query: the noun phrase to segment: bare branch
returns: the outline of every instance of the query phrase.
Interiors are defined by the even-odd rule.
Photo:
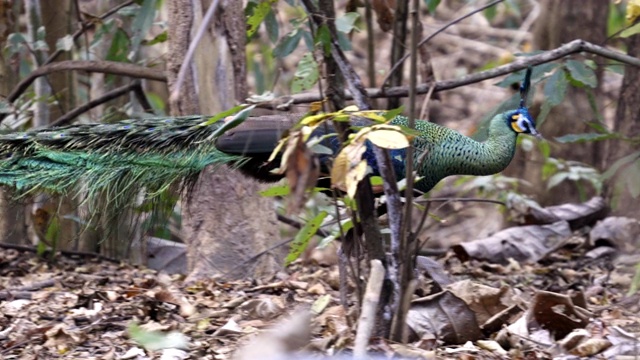
[[[77,71],[98,72],[131,77],[134,78],[141,78],[165,82],[167,81],[166,77],[163,71],[133,64],[110,61],[78,61],[70,60],[53,63],[39,67],[31,73],[16,86],[7,97],[7,102],[14,102],[33,82],[36,78],[52,73],[62,71]]]
[[[376,313],[382,289],[383,282],[385,278],[385,269],[380,260],[375,259],[371,261],[371,269],[369,279],[363,301],[362,308],[358,322],[357,332],[355,337],[354,356],[357,359],[366,359],[367,349],[376,320]]]
[[[468,75],[458,79],[441,81],[417,85],[416,94],[426,94],[431,86],[434,86],[433,93],[449,90],[501,76],[533,66],[551,62],[573,54],[583,52],[590,53],[621,62],[628,65],[640,67],[640,59],[581,40],[574,40],[555,49],[521,59],[517,61],[488,70]],[[299,104],[315,102],[322,100],[317,93],[308,92],[279,98],[272,103],[261,103],[260,107],[274,107],[286,101],[291,104]],[[383,89],[377,88],[366,88],[366,97],[371,98],[404,97],[409,96],[409,86],[400,86]],[[349,90],[344,96],[350,100],[354,99]]]
[[[100,97],[92,100],[80,106],[79,106],[68,112],[54,121],[48,126],[53,127],[66,125],[78,116],[85,112],[102,104],[106,102],[119,97],[126,94],[130,91],[134,90],[136,86],[140,86],[139,82],[136,82],[123,86],[117,88],[106,93]]]

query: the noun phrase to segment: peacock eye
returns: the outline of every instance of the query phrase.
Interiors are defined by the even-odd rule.
[[[524,116],[521,116],[518,122],[518,126],[526,133],[530,133],[530,128],[529,123]]]

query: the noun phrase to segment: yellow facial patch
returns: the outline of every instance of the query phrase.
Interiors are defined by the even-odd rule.
[[[514,131],[518,133],[522,133],[524,130],[521,128],[519,126],[517,121],[518,121],[520,115],[513,115],[512,117],[511,126]]]

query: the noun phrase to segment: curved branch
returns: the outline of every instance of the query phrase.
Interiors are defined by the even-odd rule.
[[[11,103],[15,101],[33,82],[37,78],[41,76],[56,72],[73,70],[74,71],[98,72],[131,77],[134,78],[141,78],[165,82],[167,81],[166,76],[163,71],[149,68],[143,66],[126,63],[110,61],[80,61],[68,60],[49,64],[39,67],[31,73],[16,86],[7,97],[7,101]]]
[[[102,96],[75,108],[69,112],[63,115],[51,123],[48,127],[54,127],[66,125],[78,116],[87,111],[111,100],[117,98],[134,90],[136,86],[140,86],[138,81],[134,81],[133,83],[119,87],[106,93]]]
[[[512,63],[494,68],[490,70],[474,73],[458,79],[419,84],[416,88],[417,94],[426,94],[431,86],[435,87],[433,92],[438,92],[448,90],[494,78],[524,69],[528,67],[550,62],[580,52],[591,53],[597,55],[629,65],[640,67],[640,59],[581,40],[574,40],[555,49],[543,52],[535,55],[520,59]],[[317,93],[301,93],[276,99],[273,103],[264,103],[260,106],[275,107],[285,102],[292,104],[310,103],[322,100]],[[400,86],[383,89],[377,88],[366,88],[366,93],[369,98],[408,97],[410,88],[406,86]],[[353,97],[348,90],[344,97],[352,101]]]

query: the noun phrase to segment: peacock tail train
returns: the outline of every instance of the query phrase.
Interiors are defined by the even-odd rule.
[[[218,126],[200,126],[207,119],[201,116],[172,118],[153,118],[141,120],[128,120],[113,124],[100,124],[78,125],[0,135],[0,184],[13,188],[18,196],[42,192],[61,195],[82,196],[82,200],[92,200],[101,197],[107,200],[105,205],[117,209],[133,204],[143,189],[149,199],[157,198],[162,192],[176,185],[185,188],[193,184],[205,167],[226,164],[242,164],[243,157],[224,153],[216,149],[214,143],[209,138]]]
[[[200,173],[209,166],[231,165],[260,180],[273,181],[283,177],[269,172],[277,165],[265,164],[281,135],[295,123],[292,115],[248,118],[241,125],[217,134],[223,122],[209,122],[207,117],[197,116],[128,120],[113,124],[85,124],[15,133],[0,134],[0,185],[11,187],[19,197],[43,192],[77,197],[80,202],[100,200],[100,205],[116,211],[139,203],[139,198],[154,204],[166,190],[187,189],[194,185]],[[534,122],[525,105],[529,84],[529,70],[521,89],[521,104],[517,109],[498,114],[490,122],[488,139],[484,142],[478,142],[451,129],[425,121],[416,121],[416,129],[420,135],[414,138],[414,168],[422,179],[415,184],[416,189],[425,192],[430,190],[442,179],[451,175],[487,175],[502,171],[514,156],[518,133],[538,135]],[[406,150],[391,150],[392,162],[398,178],[403,179],[405,172]],[[378,175],[378,168],[370,143],[364,156],[374,175]],[[398,116],[389,123],[396,125],[409,125],[406,117]],[[327,141],[327,146],[336,154],[342,145],[336,141]],[[320,136],[332,131],[331,126],[316,129]],[[325,154],[324,164],[331,162]]]

